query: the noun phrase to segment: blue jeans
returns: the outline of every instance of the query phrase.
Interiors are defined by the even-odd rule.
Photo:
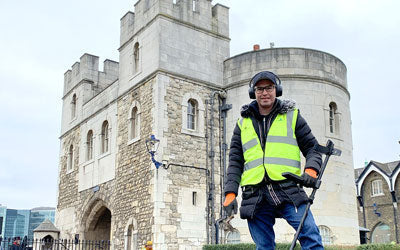
[[[284,218],[295,230],[297,230],[306,207],[306,204],[301,204],[297,209],[297,213],[293,204],[285,203],[277,207],[272,206],[264,203],[261,207],[257,208],[255,213],[253,219],[248,219],[248,224],[251,235],[257,247],[257,250],[275,250],[275,236],[273,226],[275,223],[275,218],[280,217]],[[310,250],[308,249],[316,250],[323,249],[322,240],[318,228],[315,223],[314,219],[310,210],[304,222],[303,228],[299,235],[299,240],[303,250]]]

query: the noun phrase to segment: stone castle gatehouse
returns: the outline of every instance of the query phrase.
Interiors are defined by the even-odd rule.
[[[152,240],[156,249],[201,249],[202,245],[216,240],[215,222],[221,217],[221,192],[228,145],[241,105],[250,102],[247,92],[249,79],[260,70],[272,70],[282,78],[283,98],[294,99],[321,144],[330,138],[343,153],[341,157],[332,157],[323,179],[323,183],[312,208],[326,244],[357,244],[359,239],[352,159],[351,121],[345,65],[338,58],[325,52],[301,48],[276,48],[252,51],[231,57],[229,53],[229,8],[219,4],[212,5],[210,0],[138,0],[135,5],[135,12],[129,12],[121,18],[121,31],[119,49],[119,62],[104,60],[103,70],[99,72],[99,57],[85,53],[65,74],[64,81],[58,200],[55,226],[61,230],[61,238],[75,238],[93,240],[111,240],[115,249],[138,249],[148,240]],[[251,242],[246,222],[236,218],[232,222],[233,228],[220,229],[218,242]],[[165,166],[156,170],[144,142],[153,134],[160,142],[155,158]],[[277,221],[277,241],[290,241],[294,232],[286,225]]]

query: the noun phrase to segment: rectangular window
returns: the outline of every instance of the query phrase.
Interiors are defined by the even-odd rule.
[[[197,204],[197,192],[193,192],[192,195],[192,205],[196,206]]]
[[[371,186],[371,190],[372,194],[371,194],[372,196],[383,195],[382,180],[374,180],[373,182],[372,180]]]
[[[192,10],[193,12],[198,11],[198,0],[192,0]]]

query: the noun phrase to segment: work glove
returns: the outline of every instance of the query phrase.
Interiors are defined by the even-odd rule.
[[[303,174],[302,175],[303,180],[303,184],[305,187],[309,187],[312,188],[316,186],[317,182],[317,173],[314,169],[310,168],[306,168]]]
[[[236,199],[236,195],[233,193],[228,193],[227,195],[226,193],[224,204],[223,202],[223,207],[228,217],[229,217],[234,214],[237,214],[238,206],[237,200]]]

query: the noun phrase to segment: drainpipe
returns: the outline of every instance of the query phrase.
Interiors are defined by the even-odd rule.
[[[393,207],[394,220],[395,228],[396,243],[399,243],[398,232],[397,215],[397,202],[396,193],[394,189],[393,191],[391,191]]]
[[[216,221],[215,218],[215,171],[214,160],[215,156],[214,143],[214,105],[215,97],[217,96],[226,98],[226,94],[225,92],[217,91],[213,91],[210,95],[209,104],[210,102],[210,137],[209,135],[210,141],[210,150],[207,155],[210,159],[210,164],[211,172],[210,170],[211,178],[211,182],[209,188],[210,211],[211,215],[211,225],[214,225]],[[216,235],[215,227],[211,226],[211,244],[214,244],[216,241],[215,237]]]
[[[218,244],[219,240],[219,225],[221,221],[226,219],[222,217],[223,209],[222,204],[222,200],[224,185],[226,174],[226,153],[227,149],[226,140],[226,123],[227,111],[231,109],[232,105],[226,104],[226,92],[218,91],[214,91],[210,96],[210,106],[211,111],[210,116],[210,150],[209,155],[211,163],[211,183],[210,187],[211,211],[211,220],[215,227],[211,227],[211,243],[215,243]],[[222,100],[222,105],[219,105],[220,116],[219,118],[223,120],[222,137],[222,159],[220,167],[220,187],[221,191],[220,212],[221,218],[216,221],[215,218],[215,174],[214,159],[215,155],[214,146],[214,104],[215,96],[219,96],[219,101]],[[220,135],[222,130],[219,130]],[[221,138],[221,136],[218,137]]]
[[[215,222],[215,175],[214,160],[215,156],[214,145],[214,99],[216,94],[217,96],[218,92],[219,91],[213,91],[210,96],[210,150],[208,154],[209,159],[210,157],[211,176],[210,191],[209,196],[210,202],[211,223],[214,224]],[[215,244],[215,228],[211,226],[211,244]]]
[[[206,161],[206,166],[207,170],[206,179],[206,208],[207,220],[206,224],[207,240],[207,244],[210,244],[210,227],[209,229],[210,221],[210,199],[209,201],[210,195],[210,189],[209,191],[210,183],[209,177],[210,177],[209,173],[210,173],[208,162],[208,116],[208,100],[206,100],[206,110],[205,114],[206,126],[206,132],[205,136],[206,144],[206,156],[207,154]]]
[[[226,170],[227,166],[226,165],[227,161],[226,157],[227,153],[227,149],[226,136],[227,126],[226,124],[227,114],[230,109],[232,109],[232,104],[226,104],[226,92],[224,92],[224,95],[220,95],[220,99],[222,100],[222,103],[220,107],[221,112],[222,124],[223,122],[222,129],[222,162],[221,166],[222,170],[221,173],[224,173],[220,176],[222,177],[221,184],[221,205],[220,203],[221,210],[220,208],[221,213],[219,214],[223,217],[219,220],[222,220],[226,219],[226,215],[222,216],[224,212],[223,209],[223,198],[224,196],[223,192],[225,184],[226,178]],[[218,238],[217,239],[217,245],[218,243]],[[217,225],[219,226],[219,221]],[[218,237],[218,233],[217,236]]]
[[[366,224],[365,209],[362,196],[358,195],[357,198],[357,199],[359,203],[359,205],[362,209],[363,217],[363,227],[366,228],[367,228]]]

